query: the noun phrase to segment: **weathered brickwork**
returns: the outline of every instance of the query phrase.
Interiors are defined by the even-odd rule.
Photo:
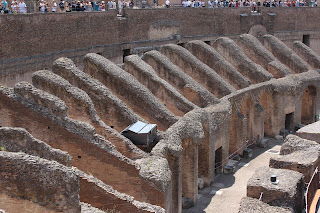
[[[0,86],[0,143],[5,154],[19,151],[38,156],[39,161],[63,163],[80,178],[75,193],[78,198],[75,202],[77,210],[96,211],[111,209],[123,212],[161,212],[180,213],[183,207],[197,204],[199,177],[206,187],[213,183],[216,173],[222,173],[231,155],[241,155],[248,145],[258,143],[266,136],[276,137],[283,128],[293,132],[298,125],[314,123],[320,112],[320,73],[314,69],[314,61],[303,59],[274,35],[265,35],[257,38],[247,34],[239,36],[222,37],[210,42],[181,40],[180,45],[167,43],[145,54],[127,56],[122,65],[118,65],[101,55],[91,52],[84,57],[84,66],[78,66],[70,59],[63,57],[54,61],[52,69],[35,71],[30,82],[18,82],[12,87]],[[276,206],[286,206],[297,213],[302,209],[304,181],[309,181],[312,171],[319,163],[317,149],[312,152],[303,146],[295,146],[294,137],[289,135],[279,158],[271,158],[270,164],[272,168],[260,169],[248,184],[248,196],[256,198],[264,191],[264,202]],[[156,139],[149,147],[137,146],[121,134],[122,130],[136,121],[142,121],[157,124],[158,130]],[[175,22],[154,22],[148,32],[126,35],[133,40],[146,36],[150,39],[155,38],[164,24],[169,24],[172,31],[182,25]],[[269,176],[272,172],[281,175],[279,186],[271,185]],[[215,27],[222,34],[230,31],[229,27],[223,23]],[[7,195],[22,198],[18,187],[15,191],[6,191]],[[241,33],[253,17],[249,16],[237,32]],[[42,199],[40,195],[32,202],[46,208],[51,206],[36,200]],[[122,24],[132,20],[132,11],[128,10],[127,19],[122,19]],[[252,202],[257,208],[274,209],[270,206]],[[180,27],[180,34],[197,35],[195,31],[188,32]],[[6,168],[11,169],[23,165],[6,163]],[[115,31],[109,42],[113,42],[119,34]],[[226,9],[234,16],[239,15],[238,11]],[[197,33],[204,33],[212,28],[208,26]],[[137,14],[148,14],[150,10],[141,10]],[[141,27],[149,27],[149,17]],[[312,142],[305,142],[306,146],[318,146]],[[223,15],[224,11],[217,8],[217,15]],[[111,12],[105,17],[98,15],[100,21],[110,16]],[[95,18],[95,13],[87,13],[87,17]],[[209,10],[204,9],[201,13],[204,17]],[[64,209],[70,204],[64,203],[60,207]],[[71,14],[75,19],[79,18],[77,14]],[[308,152],[310,158],[302,158]],[[238,10],[245,13],[246,7]],[[31,169],[30,176],[37,170]],[[268,27],[268,32],[276,29]],[[309,54],[317,54],[308,50]]]

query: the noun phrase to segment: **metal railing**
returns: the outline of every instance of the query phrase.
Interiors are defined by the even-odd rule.
[[[310,181],[307,186],[306,192],[305,193],[306,209],[306,213],[309,213],[310,207],[314,197],[315,193],[317,190],[319,186],[319,172],[318,167],[317,167],[314,172]]]

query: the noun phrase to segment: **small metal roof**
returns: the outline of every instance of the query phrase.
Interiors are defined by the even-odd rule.
[[[127,130],[128,130],[135,133],[147,133],[157,125],[155,124],[149,124],[139,121],[135,123],[130,126]]]
[[[155,126],[158,126],[155,124],[148,124],[142,129],[141,129],[139,133],[147,133],[151,131]]]

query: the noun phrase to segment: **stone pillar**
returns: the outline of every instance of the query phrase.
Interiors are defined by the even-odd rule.
[[[253,140],[259,143],[264,136],[264,111],[262,107],[259,103],[255,103],[253,123],[254,123],[253,134]]]
[[[181,172],[182,165],[181,160],[182,156],[180,155],[179,157],[170,155],[168,158],[168,160],[170,168],[172,175],[171,177],[172,181],[172,201],[171,212],[174,213],[176,212],[179,213],[182,211],[182,170]]]
[[[182,159],[182,194],[183,198],[190,199],[190,203],[191,201],[193,206],[196,203],[198,192],[198,146],[193,142],[191,138],[187,138],[182,141],[183,150]]]
[[[235,108],[232,108],[232,113],[230,121],[230,127],[229,136],[230,134],[229,150],[230,154],[234,153],[235,152],[241,155],[242,155],[243,148],[245,144],[246,140],[246,136],[247,132],[246,133],[247,124],[247,120],[242,113],[238,112],[237,112]]]
[[[211,132],[209,135],[209,131],[208,124],[207,121],[204,125],[203,123],[203,128],[205,136],[202,142],[200,143],[198,153],[199,151],[199,158],[198,163],[199,161],[198,168],[198,174],[200,178],[203,178],[205,186],[209,186],[213,181],[214,175],[214,163],[215,155],[214,157],[215,152],[214,141],[214,137],[212,137]]]

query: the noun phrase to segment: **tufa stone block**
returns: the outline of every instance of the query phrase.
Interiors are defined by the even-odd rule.
[[[270,205],[275,206],[292,208],[296,212],[301,212],[304,206],[304,178],[302,174],[298,172],[284,169],[277,169],[266,167],[262,167],[257,169],[255,173],[249,180],[247,186],[247,196],[254,198],[259,199],[261,192],[263,192],[263,196],[262,201]],[[279,181],[277,185],[271,183],[270,179],[271,175],[276,175],[278,181]]]

